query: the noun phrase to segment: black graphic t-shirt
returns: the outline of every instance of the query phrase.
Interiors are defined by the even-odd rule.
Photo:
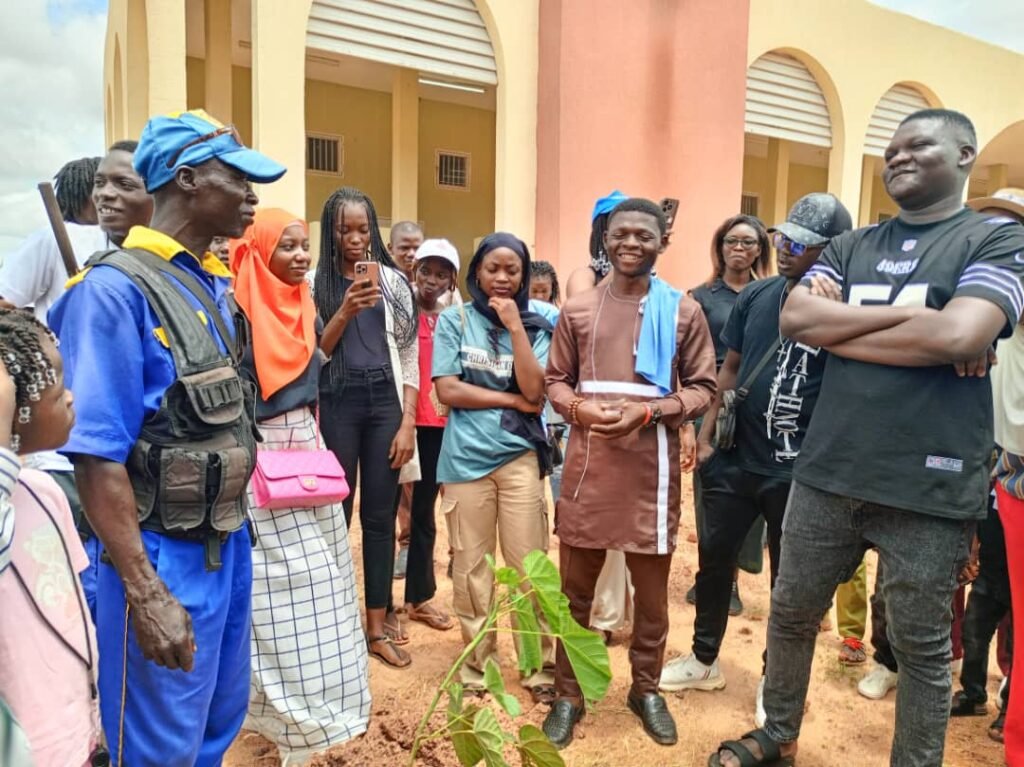
[[[829,354],[819,400],[793,474],[797,480],[820,490],[893,507],[950,518],[969,519],[985,517],[988,482],[988,463],[993,444],[992,388],[988,378],[958,378],[952,365],[929,367],[901,367],[864,363]],[[941,310],[953,297],[979,297],[998,305],[1007,317],[1002,336],[1009,335],[1024,309],[1024,228],[1009,218],[987,216],[966,210],[935,224],[910,226],[897,218],[835,238],[805,277],[804,285],[814,273],[829,276],[842,286],[844,300],[850,304],[918,305]]]
[[[779,344],[779,313],[787,295],[785,278],[779,276],[750,283],[739,295],[722,335],[725,345],[741,354],[742,358],[736,386],[742,386],[759,362],[773,345],[779,346],[774,358],[767,363],[749,387],[749,395],[737,410],[734,458],[744,469],[757,474],[789,478],[816,403],[827,355],[825,351],[783,338]]]

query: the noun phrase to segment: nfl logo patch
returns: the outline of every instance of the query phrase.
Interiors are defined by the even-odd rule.
[[[902,252],[908,252],[912,251],[915,247],[917,243],[917,239],[906,239],[902,244],[901,248]]]

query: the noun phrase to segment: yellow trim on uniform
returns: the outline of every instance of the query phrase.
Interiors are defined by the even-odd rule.
[[[208,251],[204,255],[202,261],[202,266],[205,271],[215,276],[225,278],[231,280],[234,276],[228,267],[214,254]]]

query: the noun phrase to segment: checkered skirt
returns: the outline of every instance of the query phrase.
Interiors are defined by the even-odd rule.
[[[359,735],[367,729],[370,712],[367,654],[358,606],[356,584],[342,504],[268,511],[254,507],[250,488],[249,500],[259,539],[253,551],[252,636],[252,678],[246,726],[277,743],[284,765],[302,763],[306,756]],[[264,440],[262,447],[269,449],[316,449],[316,422],[308,410],[302,407],[258,424]]]

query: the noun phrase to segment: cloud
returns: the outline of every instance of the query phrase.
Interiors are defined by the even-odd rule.
[[[933,0],[870,0],[875,4],[1024,54],[1024,8],[1019,0],[944,0],[940,3]]]
[[[0,255],[6,254],[28,233],[47,222],[35,184],[48,179],[69,159],[104,154],[102,79],[107,4],[101,0],[22,0],[0,4],[0,82],[4,82],[4,118],[0,128]]]

